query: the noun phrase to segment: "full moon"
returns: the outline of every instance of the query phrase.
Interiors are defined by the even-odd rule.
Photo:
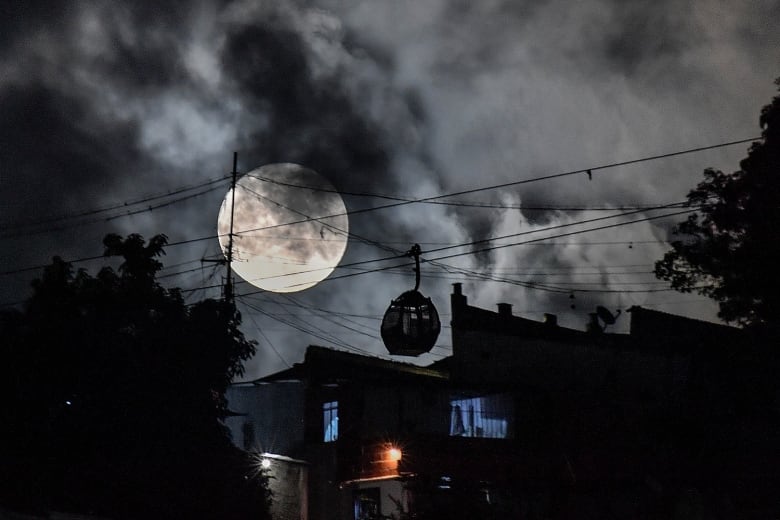
[[[331,183],[312,170],[293,163],[268,164],[248,172],[237,181],[235,191],[229,190],[222,203],[218,218],[218,236],[223,253],[227,258],[231,218],[231,207],[233,207],[233,271],[250,284],[265,290],[282,293],[300,291],[314,286],[332,273],[345,252],[348,236],[348,219],[344,202]]]

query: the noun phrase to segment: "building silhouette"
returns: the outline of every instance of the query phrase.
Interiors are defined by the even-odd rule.
[[[469,306],[460,284],[454,284],[451,304],[453,355],[424,367],[310,345],[302,362],[249,384],[233,386],[228,395],[231,409],[241,414],[226,420],[236,444],[265,458],[277,496],[275,515],[284,519],[461,518],[759,518],[778,512],[779,417],[776,360],[765,340],[737,329],[637,307],[631,308],[629,334],[606,333],[596,314],[585,332],[560,327],[552,314],[543,323],[512,315],[511,306],[500,303],[496,312]]]

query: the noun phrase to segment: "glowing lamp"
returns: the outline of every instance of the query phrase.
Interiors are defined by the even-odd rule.
[[[399,448],[392,447],[387,450],[387,454],[390,461],[392,461],[396,462],[401,460],[402,458],[402,452]]]
[[[266,458],[263,458],[260,464],[263,469],[267,469],[270,468],[271,464],[271,463],[270,459]]]

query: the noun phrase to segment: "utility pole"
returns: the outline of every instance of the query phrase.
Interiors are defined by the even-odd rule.
[[[204,258],[200,261],[204,263],[208,262],[211,263],[224,264],[226,267],[226,277],[223,292],[223,297],[225,302],[234,305],[234,288],[232,268],[234,241],[234,223],[235,201],[235,195],[237,179],[237,152],[234,151],[231,187],[231,201],[230,226],[228,236],[228,245],[226,254],[226,258],[210,259]]]
[[[233,254],[234,226],[235,196],[237,176],[237,152],[234,152],[233,159],[233,163],[231,187],[231,205],[230,228],[228,238],[228,244],[226,268],[226,274],[227,274],[224,291],[224,297],[226,302],[234,305],[234,292],[232,266]]]

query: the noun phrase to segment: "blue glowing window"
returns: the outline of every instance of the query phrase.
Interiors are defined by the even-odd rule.
[[[451,399],[450,436],[475,437],[504,439],[512,437],[513,407],[511,398],[506,395],[491,395],[487,396],[466,397]]]
[[[323,428],[324,434],[323,438],[324,442],[332,442],[338,440],[338,401],[332,401],[323,403]]]

